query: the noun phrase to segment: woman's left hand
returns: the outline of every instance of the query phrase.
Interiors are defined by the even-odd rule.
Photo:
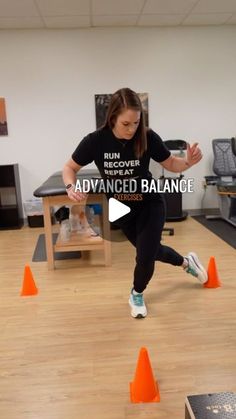
[[[186,159],[188,166],[192,166],[199,162],[202,158],[202,153],[199,147],[198,148],[198,143],[194,143],[191,147],[189,143],[187,145],[187,154]]]

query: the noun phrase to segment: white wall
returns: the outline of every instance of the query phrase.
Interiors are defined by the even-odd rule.
[[[0,31],[0,48],[1,54],[0,77],[0,96],[6,98],[9,137],[0,137],[0,164],[19,162],[23,200],[31,198],[34,190],[55,171],[60,170],[78,143],[85,134],[95,129],[94,94],[113,92],[121,87],[127,86],[139,92],[148,92],[150,125],[155,130],[165,139],[180,138],[191,141],[198,140],[204,153],[204,159],[195,167],[186,172],[186,176],[195,178],[195,193],[184,195],[184,208],[200,208],[201,204],[203,175],[212,173],[211,168],[212,159],[211,142],[212,138],[230,137],[236,133],[236,26],[223,27],[163,28],[124,28],[69,30],[46,30]],[[214,206],[214,200],[208,197],[206,204]]]

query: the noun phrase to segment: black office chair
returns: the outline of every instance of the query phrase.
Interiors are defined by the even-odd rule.
[[[231,143],[232,151],[235,157],[236,155],[236,137],[232,137],[231,139]]]
[[[213,171],[217,176],[216,185],[218,192],[218,198],[219,206],[221,217],[232,225],[236,226],[236,138],[234,137],[230,139],[216,139],[212,140],[213,154],[214,152]]]

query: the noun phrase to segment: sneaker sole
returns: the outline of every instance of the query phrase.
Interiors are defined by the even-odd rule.
[[[197,266],[201,273],[201,276],[198,275],[198,280],[203,284],[207,282],[208,278],[207,272],[201,264],[197,256],[194,252],[190,252],[189,255],[190,258],[191,256],[194,262]]]

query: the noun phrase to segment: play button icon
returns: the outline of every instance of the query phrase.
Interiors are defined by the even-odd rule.
[[[112,222],[116,221],[117,220],[130,212],[131,210],[128,206],[113,198],[110,198],[109,201],[108,209],[108,213],[109,221]]]

